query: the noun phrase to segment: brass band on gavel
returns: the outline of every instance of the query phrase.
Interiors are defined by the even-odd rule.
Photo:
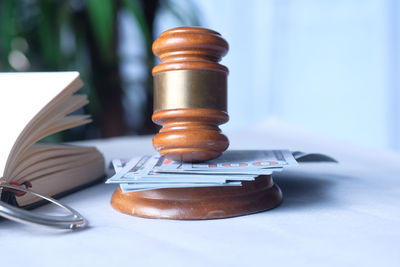
[[[171,109],[192,108],[214,109],[227,112],[227,72],[208,70],[192,69],[190,70],[176,70],[163,72],[159,73],[154,76],[154,112]]]

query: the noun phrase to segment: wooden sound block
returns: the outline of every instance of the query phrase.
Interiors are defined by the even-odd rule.
[[[126,193],[122,193],[120,187],[115,191],[111,199],[111,205],[117,210],[123,213],[141,217],[163,219],[192,220],[225,218],[246,215],[271,209],[279,205],[282,201],[282,194],[280,188],[275,184],[270,176],[260,176],[254,181],[250,181],[242,182],[242,186],[207,187],[187,188],[160,189]]]

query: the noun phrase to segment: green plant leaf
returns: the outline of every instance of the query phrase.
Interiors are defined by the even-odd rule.
[[[104,0],[100,1],[96,0],[86,0],[86,3],[91,25],[93,31],[98,43],[102,53],[107,58],[110,54],[112,48],[113,40],[114,18],[115,14],[114,9],[115,9],[113,0]]]
[[[15,15],[16,1],[12,0],[4,0],[0,2],[0,51],[2,52],[0,55],[0,60],[4,62],[4,66],[9,66],[8,61],[8,56],[11,51],[11,44],[12,40],[15,36],[15,18],[14,20]]]
[[[57,6],[52,5],[50,1],[42,0],[40,2],[39,0],[40,16],[37,30],[38,32],[39,42],[42,55],[46,65],[52,68],[56,68],[60,60],[59,39],[60,30],[57,21],[54,21],[52,15],[57,17]]]

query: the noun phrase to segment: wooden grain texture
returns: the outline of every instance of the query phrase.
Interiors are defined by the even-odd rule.
[[[255,181],[245,182],[239,187],[228,187],[181,188],[171,189],[161,189],[127,193],[122,193],[120,187],[115,191],[111,200],[111,205],[117,210],[126,214],[149,218],[188,220],[215,219],[246,215],[271,209],[282,203],[282,194],[279,188],[273,181],[271,176],[260,176]]]
[[[154,113],[152,118],[154,122],[163,126],[159,133],[154,136],[153,141],[154,148],[163,156],[176,161],[197,162],[215,158],[221,155],[222,152],[226,150],[229,145],[229,141],[227,137],[222,134],[218,126],[228,120],[228,115],[224,112],[216,110],[206,109],[177,109],[175,110],[165,110]]]
[[[153,68],[153,75],[158,73],[172,70],[193,69],[205,69],[225,72],[228,73],[228,69],[224,66],[218,63],[221,59],[228,52],[229,46],[225,39],[217,32],[207,29],[195,27],[180,27],[163,32],[154,42],[152,49],[155,55],[158,56],[163,63],[158,65]]]
[[[162,126],[162,130],[153,139],[154,148],[162,155],[169,159],[187,162],[198,162],[212,159],[218,157],[229,145],[228,138],[222,134],[218,126],[228,121],[229,117],[225,111],[212,109],[192,107],[181,102],[188,93],[182,92],[182,98],[175,102],[168,97],[169,101],[180,103],[179,105],[187,108],[161,110],[157,108],[152,118],[154,122]],[[163,63],[153,68],[153,75],[181,70],[206,70],[218,72],[225,77],[229,71],[226,67],[218,63],[228,50],[228,44],[217,32],[203,28],[191,27],[180,27],[163,32],[155,41],[153,45],[153,51]],[[201,90],[186,80],[187,90],[196,90],[197,99],[207,99],[199,96],[203,91],[207,94],[206,90]],[[218,95],[224,98],[218,100],[226,103],[226,83],[222,91],[220,87],[214,89],[220,91]],[[165,93],[163,99],[155,99],[155,103],[162,103],[166,106],[171,106],[171,103],[165,103]],[[201,106],[208,106],[203,100]],[[159,93],[154,95],[160,97],[164,95]],[[211,102],[216,100],[212,98],[207,98]],[[172,92],[174,88],[166,88]],[[163,84],[162,80],[157,84]],[[173,86],[168,82],[168,86]]]

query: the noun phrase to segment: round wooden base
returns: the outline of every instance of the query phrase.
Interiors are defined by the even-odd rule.
[[[231,217],[245,215],[272,209],[281,203],[282,199],[282,194],[280,188],[275,184],[270,176],[259,176],[255,181],[243,182],[242,186],[207,187],[185,188],[160,189],[127,193],[122,193],[120,186],[114,193],[111,200],[111,205],[118,211],[131,215],[149,218],[156,218],[186,220],[203,219],[213,219]]]

